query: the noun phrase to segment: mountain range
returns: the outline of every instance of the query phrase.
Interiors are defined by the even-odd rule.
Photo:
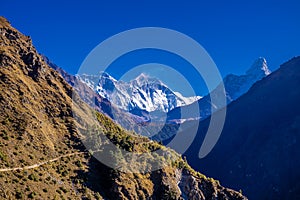
[[[105,114],[101,113],[104,109],[107,114],[112,106],[83,84],[76,88],[71,87],[79,80],[75,77],[64,74],[64,77],[48,65],[32,44],[30,37],[24,35],[10,25],[6,18],[0,17],[0,141],[0,199],[141,199],[247,199],[241,193],[222,187],[218,181],[207,177],[195,171],[176,153],[149,139],[127,131],[118,125]],[[103,141],[98,139],[107,138],[117,146],[129,152],[146,153],[148,159],[145,164],[137,163],[131,163],[133,167],[142,167],[150,170],[143,173],[126,173],[110,167],[96,159],[97,155],[104,154],[111,163],[116,165],[124,159],[122,154],[111,151]],[[165,161],[169,164],[160,169],[151,171],[151,164],[147,165],[151,160],[158,160]],[[161,149],[166,155],[176,158],[175,162],[170,163],[161,155],[151,156],[150,151]],[[95,151],[89,151],[83,146],[86,142],[94,144]],[[90,97],[97,98],[98,105],[91,107],[89,101]],[[97,126],[93,126],[93,119],[97,121]],[[64,73],[61,69],[60,73]]]
[[[212,105],[210,101],[210,95],[219,96],[225,94],[220,85],[210,93],[202,98],[200,96],[190,97],[184,97],[178,92],[173,91],[161,81],[155,77],[151,77],[143,73],[134,79],[128,82],[118,81],[105,72],[100,72],[99,75],[90,75],[84,74],[76,76],[93,90],[101,97],[107,100],[119,108],[135,115],[144,117],[146,120],[150,120],[149,118],[149,113],[154,112],[160,117],[159,112],[168,113],[168,123],[186,121],[180,115],[182,109],[188,110],[189,115],[188,116],[189,120],[199,118],[204,119],[211,115],[211,108],[213,105],[213,112],[225,106],[216,104]],[[225,93],[227,101],[227,104],[241,96],[242,94],[246,93],[253,84],[271,73],[267,65],[265,58],[259,57],[246,72],[244,75],[240,75],[228,74],[223,80],[225,88]],[[197,102],[200,106],[201,110],[200,114],[193,112],[195,105],[190,105]],[[147,113],[148,117],[146,117],[145,113]]]
[[[125,111],[135,114],[141,113],[143,111],[148,113],[153,112],[161,112],[165,113],[177,107],[191,104],[201,98],[200,96],[192,97],[184,97],[179,93],[173,91],[161,81],[158,79],[142,73],[134,79],[128,82],[118,81],[107,73],[105,72],[100,72],[99,75],[89,75],[85,74],[76,76],[85,83],[95,91],[103,98],[108,100],[119,108]]]
[[[223,86],[220,84],[213,90],[208,94],[191,104],[186,106],[177,107],[173,109],[167,113],[166,122],[166,126],[157,134],[151,137],[154,140],[158,141],[162,141],[166,144],[172,139],[174,135],[183,130],[193,126],[203,120],[210,117],[212,113],[213,113],[223,108],[247,92],[253,84],[262,79],[268,76],[272,72],[268,69],[266,58],[260,57],[255,60],[251,67],[247,70],[245,74],[241,75],[237,75],[231,74],[227,75],[223,80]],[[221,101],[211,102],[211,97],[217,100],[226,98],[226,101]]]
[[[180,123],[187,120],[193,120],[198,119],[202,120],[210,116],[214,112],[222,108],[238,98],[249,90],[252,85],[258,81],[269,75],[272,72],[268,69],[266,58],[261,57],[256,59],[250,68],[242,75],[238,75],[230,74],[224,77],[223,82],[224,88],[220,85],[218,86],[208,94],[203,97],[196,102],[187,106],[182,106],[174,109],[168,112],[168,121]],[[213,96],[217,99],[222,96],[226,96],[226,102],[211,102],[211,96]],[[187,116],[183,117],[180,114],[183,113],[188,113]],[[200,112],[195,112],[197,106],[198,108],[199,106]]]

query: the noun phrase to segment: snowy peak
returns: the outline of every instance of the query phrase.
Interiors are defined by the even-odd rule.
[[[101,96],[107,99],[112,103],[124,110],[130,112],[134,110],[144,110],[148,112],[160,111],[161,112],[167,112],[176,107],[181,106],[188,105],[200,99],[200,97],[184,97],[179,93],[173,91],[160,80],[143,73],[138,76],[134,79],[128,82],[120,81],[115,79],[107,73],[101,72],[99,76],[83,75],[80,79],[92,88]],[[96,77],[98,81],[95,80]]]
[[[158,79],[154,77],[152,77],[144,73],[142,73],[134,79],[129,82],[133,85],[137,85],[135,86],[141,87],[149,85],[151,85],[155,84],[167,87],[165,84]]]
[[[74,76],[79,79],[79,80],[87,85],[92,89],[94,90],[99,80],[99,76],[95,75],[82,74],[80,75],[79,76],[78,74]]]
[[[151,77],[148,75],[144,73],[142,73],[133,80],[131,81],[135,81],[139,83],[144,83],[150,81]],[[153,77],[152,79],[154,79]]]
[[[229,102],[236,99],[242,95],[243,94],[247,92],[254,83],[269,75],[271,72],[268,67],[266,59],[262,57],[259,57],[259,58],[255,60],[251,67],[247,70],[245,74],[240,76],[231,74],[227,75],[224,79],[224,84],[226,91],[227,98]]]
[[[102,82],[100,81],[105,82],[111,82],[115,83],[118,81],[106,72],[100,72],[98,78],[99,78],[99,82]]]
[[[257,58],[259,59],[256,59],[252,66],[247,70],[246,75],[257,76],[258,78],[262,78],[270,74],[271,72],[268,67],[267,64],[267,62],[265,58],[261,57]]]
[[[100,76],[99,81],[97,85],[97,86],[101,85],[103,89],[104,87],[105,89],[106,90],[110,92],[113,92],[114,88],[115,89],[117,82],[117,80],[112,77],[108,74],[106,73],[102,73]]]
[[[226,76],[223,80],[224,88],[225,86],[226,104],[222,101],[218,102],[211,102],[211,95],[216,99],[222,99],[224,96],[224,89],[220,83],[210,94],[209,94],[200,99],[197,103],[198,103],[200,110],[200,117],[198,112],[194,111],[194,107],[196,104],[194,103],[188,106],[180,107],[182,108],[177,108],[168,113],[168,119],[172,122],[180,122],[189,120],[194,119],[200,119],[202,120],[208,117],[214,112],[222,108],[231,102],[237,99],[244,94],[251,88],[253,84],[267,76],[272,72],[269,69],[265,58],[259,57],[261,58],[256,59],[249,69],[247,70],[245,74],[241,75],[230,74]],[[181,118],[181,110],[185,110],[189,114],[185,119]]]

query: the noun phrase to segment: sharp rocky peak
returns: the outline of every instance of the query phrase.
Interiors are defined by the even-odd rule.
[[[121,80],[117,80],[110,75],[106,72],[100,72],[100,76],[81,75],[81,80],[91,87],[93,89],[102,97],[107,99],[115,105],[124,110],[128,111],[136,109],[141,109],[150,112],[159,110],[160,111],[166,112],[178,106],[187,105],[199,99],[198,97],[188,98],[178,94],[174,92],[160,80],[154,77],[152,77],[144,73],[142,73],[135,78],[129,81],[125,82]]]
[[[99,78],[101,79],[105,78],[106,79],[110,79],[116,81],[116,79],[115,79],[108,73],[104,71],[100,71],[102,72],[99,72]]]
[[[139,75],[134,79],[130,81],[130,83],[136,85],[140,87],[144,85],[152,83],[152,84],[154,83],[156,84],[165,86],[165,84],[158,79],[158,78],[150,76],[150,75],[143,73],[142,73]]]
[[[261,78],[270,74],[271,72],[268,67],[266,59],[263,57],[259,57],[259,58],[255,60],[251,67],[247,70],[246,75],[252,75],[261,77]]]

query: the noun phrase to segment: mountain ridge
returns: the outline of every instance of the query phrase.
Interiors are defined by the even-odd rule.
[[[300,195],[299,190],[300,186],[297,177],[300,176],[298,169],[300,165],[298,157],[299,151],[298,145],[299,141],[300,107],[299,108],[300,92],[293,87],[300,84],[300,57],[298,56],[282,64],[280,68],[265,78],[257,82],[251,87],[249,91],[236,100],[229,104],[227,108],[227,116],[222,134],[212,152],[205,158],[201,160],[197,158],[194,152],[198,152],[202,142],[209,123],[209,119],[202,121],[199,127],[199,130],[193,143],[185,154],[191,165],[197,169],[202,168],[207,173],[212,176],[218,176],[222,182],[231,187],[241,186],[244,193],[254,199],[298,199]]]
[[[48,198],[59,199],[158,199],[180,199],[183,195],[189,198],[204,199],[218,198],[223,199],[247,199],[239,193],[221,186],[217,181],[207,178],[191,169],[176,153],[170,153],[179,159],[171,165],[156,171],[142,174],[134,173],[125,173],[108,167],[94,158],[83,146],[82,141],[97,142],[98,146],[106,147],[101,141],[95,140],[93,132],[89,129],[89,125],[93,123],[92,118],[95,114],[95,110],[88,106],[58,72],[48,66],[33,46],[29,37],[25,36],[11,26],[4,17],[0,17],[0,107],[0,169],[21,168],[15,171],[0,171],[0,196],[4,199],[44,199]],[[131,151],[145,152],[158,148],[166,149],[157,143],[124,130],[103,114],[96,112],[96,119],[102,129],[101,137],[107,137],[115,143]],[[120,157],[116,154],[109,154],[109,149],[102,148],[112,162],[116,163]],[[38,169],[32,167],[44,162]],[[177,184],[184,182],[186,187]],[[46,162],[54,160],[51,164]],[[158,155],[157,159],[163,159]],[[71,155],[64,157],[59,156]]]
[[[210,93],[192,104],[185,106],[176,108],[172,110],[168,113],[168,120],[175,122],[179,120],[186,120],[181,118],[181,108],[185,113],[189,113],[189,118],[191,119],[202,120],[208,117],[217,110],[222,108],[242,95],[248,91],[254,83],[262,79],[270,74],[272,72],[268,68],[267,63],[265,58],[261,57],[257,58],[248,70],[247,70],[245,74],[241,75],[228,74],[223,80],[224,88],[219,85]],[[210,99],[210,95],[213,95],[215,98],[219,96],[226,96],[226,102],[216,102],[212,103]],[[198,105],[200,109],[200,113],[194,111]]]
[[[187,105],[199,99],[201,97],[185,97],[178,93],[173,91],[166,85],[160,80],[156,78],[145,74],[141,74],[134,79],[127,82],[122,81],[118,81],[107,73],[105,72],[100,72],[99,75],[89,75],[85,74],[77,76],[82,78],[80,79],[92,88],[97,91],[98,94],[104,98],[108,99],[111,102],[116,105],[121,109],[130,112],[130,110],[137,109],[144,110],[148,112],[159,111],[163,112],[167,112],[174,108],[178,106]]]

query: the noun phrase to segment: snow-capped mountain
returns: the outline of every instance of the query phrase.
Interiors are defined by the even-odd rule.
[[[215,111],[222,108],[234,100],[235,100],[248,91],[252,85],[263,78],[267,76],[271,73],[267,65],[266,59],[262,57],[256,59],[252,66],[247,70],[245,74],[241,75],[237,75],[231,74],[227,75],[223,80],[224,88],[225,86],[225,91],[220,85],[214,89],[211,93],[205,96],[196,102],[190,105],[177,108],[174,109],[168,113],[168,117],[169,121],[179,122],[187,120],[182,118],[180,114],[184,109],[186,113],[189,113],[189,120],[198,119],[204,119],[211,115]],[[224,105],[224,101],[211,103],[210,96],[214,96],[214,99],[222,99],[217,97],[224,96],[222,95],[226,95],[227,102]],[[200,112],[200,117],[198,112],[194,112],[195,108],[199,106]],[[195,104],[198,103],[198,105]]]
[[[99,76],[91,75],[86,75],[86,74],[78,76],[84,82],[90,87],[94,90],[102,97],[108,99],[112,103],[122,109],[126,111],[131,111],[142,110],[149,112],[159,111],[165,113],[177,107],[182,106],[188,105],[202,98],[198,96],[192,97],[184,97],[179,93],[173,91],[161,81],[156,78],[147,75],[142,73],[137,77],[129,82],[119,81],[115,79],[107,73],[101,72]]]
[[[198,100],[198,101],[186,106],[178,107],[168,112],[167,117],[167,123],[171,123],[184,125],[189,126],[189,124],[183,122],[194,122],[205,119],[218,110],[225,107],[226,105],[235,100],[245,93],[251,88],[253,84],[267,76],[271,73],[268,68],[267,63],[265,58],[259,57],[261,58],[256,59],[252,66],[247,70],[245,74],[241,75],[237,75],[231,74],[227,75],[223,80],[223,82],[225,89],[219,85],[209,94]],[[165,130],[167,131],[162,131],[158,134],[152,137],[153,140],[162,141],[166,141],[171,137],[176,134],[178,130],[171,130],[173,131]],[[227,102],[221,101],[218,102],[218,99],[223,99],[225,94]],[[216,102],[211,102],[211,97],[215,98]],[[181,115],[185,112],[185,116]]]
[[[226,91],[226,96],[228,101],[230,102],[236,99],[248,91],[253,84],[259,80],[260,80],[271,73],[271,72],[268,68],[267,63],[265,58],[261,57],[256,60],[255,61],[252,66],[248,69],[244,75],[240,75],[240,76],[232,74],[227,75],[224,79],[224,84]]]
[[[300,150],[300,90],[296,88],[300,85],[300,56],[293,58],[280,66],[280,68],[258,82],[245,94],[240,98],[230,104],[227,108],[227,115],[225,124],[222,134],[213,150],[205,159],[200,159],[194,151],[199,149],[203,141],[203,135],[207,134],[206,130],[210,120],[205,120],[201,122],[194,140],[200,142],[194,142],[184,154],[195,169],[203,169],[204,172],[212,176],[219,176],[222,181],[229,185],[238,185],[243,189],[243,193],[248,194],[249,199],[299,199],[300,186],[298,177],[300,177],[300,162],[299,158]],[[257,76],[261,75],[264,76],[264,72],[270,72],[267,70],[260,70],[260,64],[254,66],[258,73],[252,74]],[[184,134],[190,134],[190,132],[185,132]]]

